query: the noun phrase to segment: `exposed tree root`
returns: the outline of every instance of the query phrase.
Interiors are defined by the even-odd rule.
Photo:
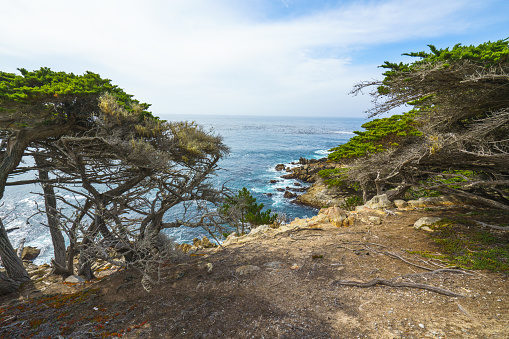
[[[368,282],[362,282],[342,280],[336,281],[331,284],[337,285],[341,285],[361,287],[365,288],[374,286],[379,285],[383,285],[393,287],[406,287],[413,288],[422,289],[430,291],[448,296],[455,297],[465,297],[464,295],[453,292],[442,288],[436,287],[429,285],[417,283],[399,282],[394,282],[391,280],[380,279],[378,278],[372,280]]]

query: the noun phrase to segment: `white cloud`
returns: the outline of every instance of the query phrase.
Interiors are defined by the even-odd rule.
[[[34,0],[0,1],[0,11],[4,14],[0,26],[0,55],[9,71],[26,66],[19,61],[39,66],[48,66],[78,73],[89,69],[109,78],[141,100],[153,103],[154,113],[237,114],[295,114],[328,115],[345,113],[352,116],[352,111],[367,108],[369,98],[351,98],[346,95],[355,82],[373,77],[378,71],[375,67],[365,68],[351,58],[351,52],[357,48],[417,38],[438,36],[444,32],[460,32],[468,27],[467,21],[455,20],[455,14],[465,6],[466,1],[393,1],[357,3],[288,20],[261,20],[246,6],[240,8],[239,1],[227,0],[146,1],[90,0],[86,2],[59,0],[44,2]]]

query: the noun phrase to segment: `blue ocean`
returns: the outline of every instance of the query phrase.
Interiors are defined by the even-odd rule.
[[[365,120],[360,118],[247,116],[197,116],[167,115],[161,117],[167,120],[182,121],[195,121],[206,129],[222,136],[224,143],[230,147],[230,155],[218,164],[221,169],[213,181],[219,185],[227,181],[227,186],[234,190],[246,187],[259,202],[263,203],[266,209],[270,208],[273,212],[285,214],[288,220],[316,215],[317,211],[312,208],[291,203],[277,189],[292,185],[295,180],[279,178],[285,173],[275,171],[275,166],[280,163],[287,164],[298,161],[300,157],[320,159],[327,156],[329,149],[347,141],[353,136],[353,131],[360,129]],[[44,220],[44,215],[37,213],[37,207],[44,209],[44,202],[42,196],[31,194],[42,190],[36,185],[19,187],[8,187],[6,191],[0,211],[7,229],[17,228],[8,234],[15,248],[22,239],[26,239],[25,246],[35,246],[43,250],[34,263],[39,264],[50,261],[52,255],[52,247],[48,229],[41,224]],[[186,242],[190,243],[194,237],[208,235],[204,230],[181,227],[177,229],[167,230],[168,234],[180,243]],[[274,179],[279,180],[274,185],[269,182]]]

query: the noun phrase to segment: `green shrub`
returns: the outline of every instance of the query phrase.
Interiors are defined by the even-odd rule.
[[[239,221],[241,226],[237,231],[241,233],[245,233],[245,223],[252,225],[256,225],[273,224],[279,216],[275,213],[271,213],[271,209],[262,212],[264,205],[261,203],[256,203],[256,200],[247,189],[244,187],[240,190],[239,190],[236,196],[226,198],[225,201],[220,210],[221,214],[231,221],[237,226]]]

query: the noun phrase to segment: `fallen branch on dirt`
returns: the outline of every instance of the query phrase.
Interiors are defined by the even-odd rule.
[[[403,282],[394,282],[391,280],[380,279],[378,278],[372,280],[368,282],[362,282],[342,280],[336,281],[331,284],[339,285],[352,286],[365,288],[374,286],[379,285],[383,285],[393,287],[404,287],[422,289],[430,291],[448,296],[455,297],[465,297],[464,295],[453,292],[445,289],[424,284]]]
[[[474,221],[478,224],[484,227],[487,227],[492,228],[497,230],[508,231],[509,231],[509,226],[504,227],[502,226],[497,226],[488,224],[483,222],[478,221]]]
[[[396,254],[392,252],[385,251],[383,252],[379,252],[391,257],[399,259],[408,264],[428,271],[433,271],[433,269],[432,268],[428,268],[417,264],[415,264]]]
[[[475,274],[467,272],[462,270],[456,269],[446,268],[442,268],[444,269],[437,269],[433,271],[421,273],[414,273],[403,275],[402,277],[422,276],[424,275],[441,273],[444,272],[459,274],[463,274],[472,276],[476,276]]]
[[[389,247],[383,245],[369,242],[342,242],[342,244],[354,244],[361,245],[367,250],[378,253],[384,254],[393,258],[396,258],[410,265],[429,271],[433,271],[433,268],[429,268],[416,264],[415,264],[396,254],[392,252],[386,251],[381,252],[373,249],[367,246],[368,244],[371,245],[375,245],[383,248],[387,248]],[[349,250],[355,251],[352,249],[346,248]]]

